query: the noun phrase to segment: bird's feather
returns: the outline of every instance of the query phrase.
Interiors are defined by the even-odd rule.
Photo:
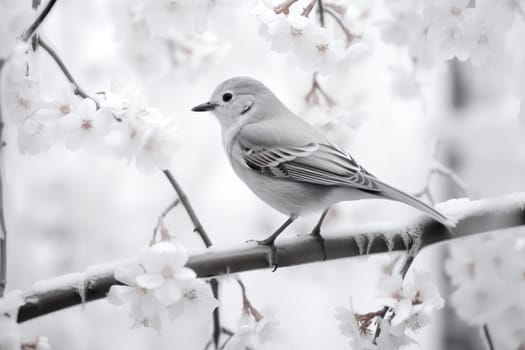
[[[321,185],[332,186],[351,186],[363,190],[377,192],[381,190],[375,178],[355,161],[352,156],[321,136],[314,137],[318,142],[307,142],[296,138],[288,137],[286,128],[271,129],[271,133],[267,133],[273,125],[267,121],[266,124],[258,122],[257,129],[246,128],[240,133],[238,141],[242,152],[242,158],[246,165],[253,170],[270,176]],[[273,139],[265,145],[258,138],[261,132],[271,135]],[[312,140],[312,127],[307,125],[310,137]],[[292,135],[298,135],[295,131]],[[296,129],[298,124],[294,124]]]

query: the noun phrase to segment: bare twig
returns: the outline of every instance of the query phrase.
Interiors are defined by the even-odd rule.
[[[427,177],[423,189],[413,194],[416,197],[421,197],[426,196],[431,204],[435,204],[435,200],[430,190],[431,182],[432,178],[436,175],[440,175],[449,180],[453,184],[454,184],[463,196],[467,196],[467,186],[465,182],[451,169],[447,167],[437,160],[438,155],[441,143],[438,140],[433,147],[431,158],[432,158],[432,162],[427,173]]]
[[[308,17],[312,10],[314,6],[317,1],[318,0],[310,0],[310,1],[304,9],[303,7],[303,10],[301,14],[301,16]]]
[[[208,249],[212,244],[212,243],[203,227],[195,213],[192,206],[183,190],[169,170],[163,170],[163,172],[174,189],[181,203],[184,207],[193,224],[194,228],[194,232],[196,232],[200,235],[201,239]]]
[[[207,248],[211,247],[212,243],[203,227],[185,193],[169,170],[163,170],[163,172],[174,189],[181,203],[184,207],[194,226],[194,232],[198,233],[201,239]],[[212,339],[216,349],[218,349],[221,332],[220,311],[218,307],[213,310],[213,330]],[[212,292],[215,298],[219,299],[219,281],[213,278],[210,282]]]
[[[99,107],[97,100],[89,96],[78,84],[62,60],[58,55],[54,49],[53,49],[39,36],[37,40],[38,45],[44,49],[53,59],[57,64],[65,76],[68,81],[74,86],[74,94],[75,94],[83,98],[89,98],[94,101],[98,109]]]
[[[177,199],[171,203],[160,215],[158,219],[157,224],[154,229],[153,232],[152,242],[153,244],[156,240],[156,236],[159,230],[162,230],[164,226],[164,219],[166,215],[180,203],[180,199]]]
[[[33,35],[42,23],[49,13],[55,4],[57,0],[50,0],[46,5],[40,14],[39,14],[35,20],[21,36],[21,40],[25,42],[27,42]]]
[[[283,2],[274,7],[274,11],[276,14],[280,14],[282,13],[288,16],[291,5],[298,1],[299,0],[287,0]]]
[[[304,98],[306,103],[312,105],[316,105],[320,103],[320,99],[319,94],[323,97],[326,103],[330,107],[336,105],[336,103],[322,88],[319,83],[317,79],[317,71],[313,75],[312,84],[310,89],[307,93]]]
[[[489,328],[487,324],[484,324],[482,328],[482,336],[484,337],[486,344],[486,348],[489,350],[495,350],[495,349],[491,335],[489,331]]]
[[[462,205],[457,212],[458,223],[452,233],[442,225],[428,218],[417,223],[394,225],[385,232],[384,223],[375,228],[370,224],[364,229],[329,235],[325,237],[326,260],[361,256],[366,253],[372,254],[394,251],[406,251],[411,239],[417,240],[421,248],[456,238],[465,237],[485,232],[525,225],[525,193],[477,201]],[[80,304],[82,301],[78,293],[78,283],[86,283],[85,301],[91,301],[105,297],[111,285],[118,283],[111,273],[99,275],[85,275],[82,280],[71,283],[43,292],[33,292],[29,291],[24,294],[26,302],[20,307],[17,320],[21,322],[68,307]],[[246,244],[242,246],[220,251],[216,250],[193,255],[189,259],[187,266],[195,271],[199,277],[210,277],[258,269],[268,268],[268,251],[266,247],[253,244]],[[314,262],[322,262],[325,256],[319,249],[318,240],[310,235],[305,235],[286,240],[284,238],[277,247],[276,253],[281,268]],[[448,210],[447,215],[454,216],[453,210]]]
[[[0,298],[3,297],[5,291],[7,280],[7,232],[5,223],[3,195],[3,178],[2,174],[5,170],[4,157],[3,158],[4,148],[4,139],[3,135],[4,125],[3,117],[0,103]],[[5,61],[2,59],[0,59],[0,80]]]
[[[322,0],[317,0],[318,4],[319,19],[321,27],[325,27],[324,12],[325,11]]]
[[[343,22],[336,13],[331,10],[325,7],[324,11],[333,18],[344,33],[346,38],[346,47],[350,46],[354,39],[359,38],[359,36],[354,34],[347,28]]]
[[[261,320],[263,316],[251,303],[248,298],[246,288],[240,277],[237,277],[236,280],[238,283],[241,289],[242,297],[243,308],[244,312],[251,314],[257,322]]]

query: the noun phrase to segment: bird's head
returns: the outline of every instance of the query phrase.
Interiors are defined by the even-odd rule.
[[[238,126],[265,119],[277,114],[280,108],[287,109],[268,88],[260,82],[254,79],[247,77],[235,77],[225,81],[218,86],[213,93],[209,101],[198,105],[192,108],[192,111],[198,112],[211,111],[218,119],[222,127],[227,129],[234,125]]]

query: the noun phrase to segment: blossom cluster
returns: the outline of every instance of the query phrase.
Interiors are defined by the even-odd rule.
[[[379,22],[382,33],[382,38],[387,42],[400,46],[407,46],[410,54],[414,60],[424,66],[428,67],[456,57],[462,61],[470,60],[473,66],[482,66],[496,56],[502,53],[505,45],[505,34],[511,27],[514,14],[512,2],[508,1],[478,0],[474,2],[467,0],[400,0],[387,3],[389,7],[389,17]]]
[[[261,350],[268,346],[268,344],[282,343],[287,340],[287,333],[278,320],[275,311],[271,308],[267,308],[260,312],[252,306],[249,302],[245,300],[240,317],[237,324],[237,330],[233,336],[229,339],[224,348],[226,350],[235,350],[248,349]]]
[[[525,262],[523,244],[513,234],[498,232],[491,235],[469,238],[468,240],[450,243],[450,258],[446,261],[445,268],[455,289],[451,295],[450,300],[458,316],[469,325],[476,326],[488,325],[491,333],[498,343],[501,342],[504,348],[517,349],[525,346],[525,328],[522,321],[525,316],[525,303],[523,297],[525,290]]]
[[[150,247],[143,249],[136,260],[128,264],[120,266],[115,272],[115,278],[126,285],[113,285],[107,296],[108,301],[116,305],[128,304],[131,306],[130,315],[134,322],[134,327],[144,326],[153,328],[160,331],[163,318],[168,318],[172,321],[184,314],[207,315],[213,311],[218,305],[218,301],[213,297],[210,287],[204,282],[197,279],[194,271],[184,266],[188,259],[188,254],[185,248],[179,244],[172,241],[160,241]]]
[[[186,68],[194,62],[199,62],[217,53],[220,49],[214,36],[208,29],[231,24],[234,19],[234,0],[179,0],[175,1],[163,0],[120,0],[111,2],[109,6],[114,20],[116,39],[120,46],[123,56],[143,78],[161,78],[175,66],[183,64]]]
[[[49,150],[55,143],[61,142],[71,151],[82,149],[98,154],[109,154],[117,158],[135,162],[138,168],[145,171],[150,171],[158,168],[165,169],[170,166],[177,134],[174,118],[166,117],[159,111],[148,106],[145,100],[138,92],[115,85],[99,92],[96,98],[81,98],[75,95],[75,86],[68,86],[59,93],[52,95],[43,94],[38,78],[38,65],[31,47],[24,43],[18,43],[6,68],[6,113],[12,124],[18,127],[18,146],[21,153],[36,154]]]
[[[347,42],[342,38],[336,37],[328,30],[320,25],[317,20],[312,18],[301,5],[297,3],[283,11],[266,2],[262,2],[252,10],[260,25],[259,33],[271,43],[271,49],[279,53],[291,52],[297,59],[301,68],[308,71],[316,71],[322,74],[329,74],[335,72],[341,66],[350,61],[357,61],[367,56],[369,50],[367,46],[360,42]]]
[[[388,350],[397,349],[416,342],[405,333],[409,331],[416,332],[428,324],[430,320],[429,314],[434,310],[443,308],[445,302],[441,297],[437,288],[432,281],[428,273],[415,272],[412,281],[403,280],[400,275],[383,277],[378,286],[379,291],[378,300],[383,307],[380,311],[364,314],[359,314],[355,312],[351,301],[350,308],[336,308],[336,317],[340,322],[339,328],[341,333],[350,339],[350,347],[355,350]],[[375,333],[372,328],[374,318],[380,325],[381,332],[373,343]]]

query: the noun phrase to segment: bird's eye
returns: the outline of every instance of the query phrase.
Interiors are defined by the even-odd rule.
[[[233,98],[233,94],[228,92],[223,94],[222,99],[224,102],[228,102]]]

